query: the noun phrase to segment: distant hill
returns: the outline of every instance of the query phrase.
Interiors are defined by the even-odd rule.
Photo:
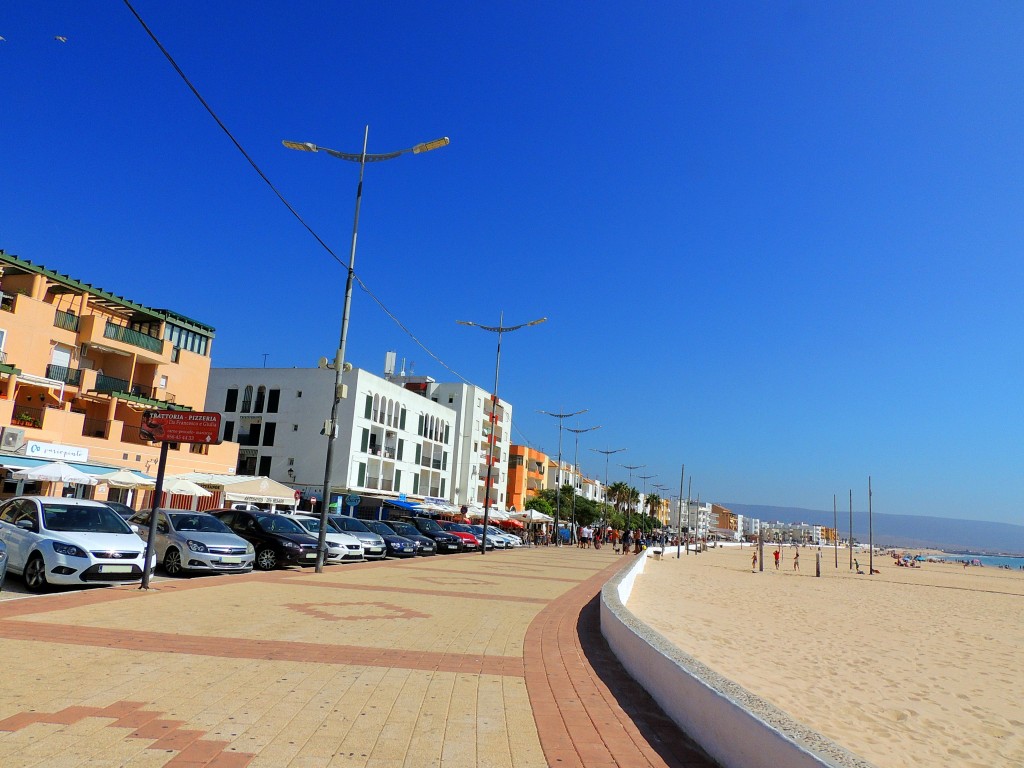
[[[1024,555],[1024,525],[923,516],[873,513],[873,539],[876,545],[942,549],[948,552],[967,552]],[[725,507],[736,513],[767,521],[800,522],[833,527],[833,512],[790,507],[722,503]],[[868,541],[868,512],[854,510],[854,538],[864,544]],[[838,518],[839,536],[845,539],[849,530],[849,509],[839,511]]]

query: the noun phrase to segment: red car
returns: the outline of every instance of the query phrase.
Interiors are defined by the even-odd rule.
[[[453,522],[439,522],[439,525],[446,531],[459,537],[463,544],[464,551],[476,550],[480,550],[480,541],[476,535],[471,531],[467,525]]]

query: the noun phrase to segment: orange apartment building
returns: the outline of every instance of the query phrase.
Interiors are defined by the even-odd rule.
[[[547,487],[546,478],[549,459],[546,454],[522,445],[511,444],[509,454],[509,463],[506,499],[509,507],[521,511],[525,509],[525,504],[528,499],[537,496],[539,492]]]
[[[205,401],[214,328],[168,310],[150,308],[0,250],[0,466],[4,481],[2,497],[42,491],[10,478],[11,471],[61,459],[87,472],[99,475],[113,468],[127,468],[151,475],[156,473],[160,447],[140,438],[141,413],[148,409],[203,409]],[[201,472],[227,474],[236,471],[238,449],[236,442],[217,445],[170,446],[166,473]],[[107,486],[81,486],[79,493],[97,498],[107,498]]]
[[[711,507],[710,518],[710,532],[728,540],[732,540],[737,538],[737,531],[738,519],[737,515],[730,510],[720,505],[712,503]]]

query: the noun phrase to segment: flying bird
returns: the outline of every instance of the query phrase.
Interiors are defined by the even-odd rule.
[[[67,41],[67,37],[58,35],[54,37],[55,40],[61,43],[66,43]]]

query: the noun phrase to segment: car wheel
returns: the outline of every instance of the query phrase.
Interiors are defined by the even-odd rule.
[[[260,570],[267,571],[274,570],[278,565],[278,558],[275,551],[269,547],[258,550],[256,554],[255,563]]]
[[[181,556],[178,550],[172,547],[166,551],[163,564],[165,570],[168,575],[174,577],[182,575],[183,571]]]
[[[49,587],[46,577],[46,568],[42,556],[37,553],[31,556],[25,567],[23,575],[27,589],[32,592],[43,592]]]

